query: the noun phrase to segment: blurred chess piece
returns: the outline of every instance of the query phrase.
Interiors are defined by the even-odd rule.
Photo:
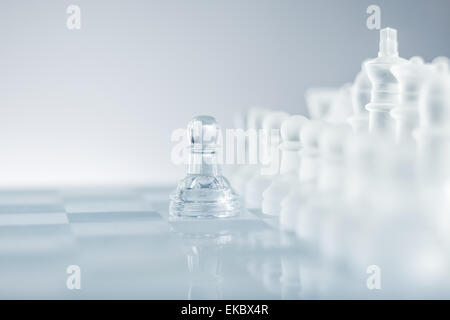
[[[368,131],[369,123],[369,113],[366,109],[365,106],[370,102],[372,85],[366,71],[365,64],[369,60],[365,60],[361,66],[361,71],[357,75],[354,81],[353,85],[351,89],[351,102],[353,110],[353,114],[349,119],[349,123],[350,123],[355,133],[366,132]]]
[[[341,123],[347,123],[348,119],[352,114],[352,99],[351,95],[352,83],[346,83],[337,90],[333,100],[332,99],[330,110],[327,114],[323,119],[325,121],[332,124]]]
[[[295,223],[295,231],[299,238],[308,242],[312,243],[318,232],[318,226],[316,218],[313,213],[309,209],[308,203],[310,199],[315,193],[317,189],[317,185],[320,166],[319,145],[320,136],[326,126],[326,123],[322,121],[312,120],[305,124],[300,133],[300,139],[303,146],[301,150],[301,160],[299,172],[299,179],[301,187],[302,196],[304,201],[303,205],[299,209]]]
[[[306,91],[305,96],[306,103],[310,119],[315,120],[323,120],[327,117],[330,112],[332,106],[333,100],[337,97],[338,90],[334,88],[320,87],[310,88]]]
[[[299,153],[300,147],[300,138],[299,136],[301,127],[309,120],[305,117],[300,115],[293,115],[282,122],[281,129],[281,136],[282,142],[279,147],[281,151],[281,161],[279,173],[272,181],[270,185],[263,193],[262,210],[264,214],[275,215],[279,215],[281,210],[281,203],[283,199],[293,186],[298,180],[297,174],[300,163],[300,157]]]
[[[421,57],[413,57],[405,63],[395,65],[390,69],[399,83],[400,100],[398,105],[390,112],[396,123],[396,138],[397,142],[413,142],[412,132],[419,126],[419,106],[420,96],[427,79],[430,66],[425,64]]]
[[[448,164],[450,163],[450,75],[448,69],[448,64],[439,62],[434,64],[434,71],[429,74],[419,106],[419,128],[414,132],[418,143],[421,174],[422,178],[429,183],[436,185],[449,182],[450,176],[450,168]]]
[[[371,133],[385,134],[389,135],[393,133],[394,124],[389,112],[397,106],[399,98],[399,88],[397,80],[391,72],[392,67],[399,64],[406,63],[405,59],[399,57],[398,51],[397,34],[397,30],[390,28],[385,28],[380,30],[380,40],[378,57],[365,63],[368,76],[372,84],[371,98],[370,103],[365,107],[369,112],[369,129]]]
[[[269,186],[273,178],[277,173],[279,169],[279,155],[280,133],[281,123],[290,116],[286,112],[278,111],[268,113],[264,118],[263,123],[262,137],[258,137],[261,139],[260,144],[262,151],[260,154],[260,163],[261,161],[260,169],[248,182],[246,186],[246,207],[255,210],[260,210],[262,205],[263,195],[264,190]]]

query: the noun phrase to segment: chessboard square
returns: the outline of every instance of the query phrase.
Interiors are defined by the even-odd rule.
[[[57,191],[49,190],[22,190],[10,191],[2,190],[0,193],[0,206],[30,205],[57,205],[61,203],[61,198]]]
[[[20,214],[0,214],[0,226],[6,226],[29,225],[45,225],[64,224],[68,224],[69,222],[65,213],[24,213]]]
[[[72,223],[71,227],[73,234],[77,237],[97,237],[120,236],[149,235],[158,235],[169,232],[168,224],[162,220],[154,220],[152,221],[140,221],[100,222]]]
[[[157,212],[151,211],[139,211],[135,212],[90,212],[82,213],[84,212],[74,213],[67,213],[70,223],[95,222],[101,222],[124,221],[130,220],[137,221],[142,221],[156,219],[161,219],[161,216]]]
[[[65,204],[65,208],[66,212],[71,213],[82,213],[105,212],[147,212],[151,211],[150,205],[138,199],[121,199],[119,200],[111,198],[110,199],[106,199],[83,201],[69,201]]]
[[[16,204],[12,205],[0,205],[0,215],[7,214],[22,214],[43,213],[59,213],[64,212],[64,208],[59,204]]]

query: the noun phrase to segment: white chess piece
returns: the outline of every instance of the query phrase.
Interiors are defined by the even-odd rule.
[[[351,98],[352,102],[353,114],[349,119],[349,123],[350,123],[355,133],[366,132],[368,131],[369,123],[369,114],[365,107],[370,101],[371,95],[371,91],[372,85],[366,71],[365,64],[368,60],[365,60],[361,66],[361,71],[357,75],[354,81],[353,85],[351,89]]]
[[[424,64],[423,59],[419,57],[412,57],[408,62],[395,65],[390,69],[399,83],[400,100],[398,106],[391,111],[392,116],[396,122],[396,138],[397,142],[409,142],[413,141],[412,132],[419,126],[419,118],[418,114],[420,95],[427,78],[430,67],[429,65]]]
[[[319,146],[320,150],[320,168],[318,176],[318,190],[321,192],[332,192],[334,196],[339,190],[345,179],[344,165],[344,150],[347,139],[350,135],[351,130],[350,126],[343,124],[331,125],[326,127],[324,131],[320,136]]]
[[[352,113],[351,91],[352,83],[346,83],[340,87],[337,91],[335,96],[331,104],[330,110],[327,115],[322,119],[329,123],[343,123],[347,122]]]
[[[262,123],[265,116],[269,111],[269,110],[262,108],[256,107],[252,107],[248,112],[246,119],[245,128],[247,132],[245,144],[245,155],[247,163],[239,167],[234,173],[230,180],[236,192],[241,196],[245,196],[245,190],[247,182],[254,176],[255,176],[259,169],[259,165],[249,163],[249,152],[254,152],[252,148],[250,147],[250,143],[253,143],[249,138],[250,131],[254,131],[253,133],[257,136],[258,131],[262,129]]]
[[[429,80],[426,85],[421,99],[419,105],[419,127],[414,134],[418,142],[419,156],[422,177],[433,184],[438,183],[447,182],[450,177],[449,167],[450,157],[450,75],[448,71],[448,65],[442,64],[436,64],[434,68],[434,72],[430,73]]]
[[[337,88],[317,87],[315,88],[310,88],[306,91],[305,96],[306,103],[309,115],[312,120],[324,120],[328,115],[331,109],[332,104],[338,92]]]
[[[369,131],[375,133],[392,134],[394,125],[393,120],[390,115],[390,111],[397,105],[399,97],[399,92],[398,83],[396,79],[390,71],[393,66],[399,64],[406,62],[406,60],[398,56],[397,31],[391,28],[385,28],[380,31],[380,43],[378,57],[372,60],[368,61],[365,65],[369,78],[372,84],[371,98],[370,103],[365,107],[369,112]]]
[[[281,129],[281,136],[282,142],[279,147],[281,151],[281,161],[279,173],[272,181],[270,185],[263,193],[262,210],[264,214],[275,215],[280,214],[281,206],[281,202],[295,182],[297,181],[297,174],[300,163],[299,151],[300,149],[300,142],[299,133],[302,126],[308,121],[306,117],[299,115],[293,115],[282,122]]]
[[[282,122],[289,117],[288,113],[280,111],[269,112],[265,117],[262,124],[263,130],[262,144],[259,145],[262,147],[262,154],[260,153],[262,165],[259,171],[250,179],[246,185],[245,193],[246,201],[246,207],[250,209],[257,210],[261,209],[262,201],[262,195],[264,191],[270,184],[272,179],[277,173],[279,169],[279,156],[280,130]]]
[[[299,180],[303,197],[306,199],[316,191],[318,172],[320,167],[319,148],[319,141],[320,135],[326,127],[326,123],[322,121],[312,120],[305,124],[300,133],[300,140],[303,146],[300,153],[301,159],[299,173]],[[308,241],[312,240],[317,232],[318,228],[315,218],[312,213],[307,210],[306,206],[300,208],[295,223],[295,232],[299,237]]]

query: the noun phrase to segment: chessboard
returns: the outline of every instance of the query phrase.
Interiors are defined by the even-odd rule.
[[[156,187],[116,188],[87,188],[51,190],[1,190],[0,195],[0,298],[5,299],[298,299],[307,298],[346,297],[355,293],[349,284],[342,287],[342,279],[349,279],[341,269],[325,267],[312,251],[304,246],[292,235],[280,233],[277,218],[265,216],[260,213],[244,210],[236,217],[224,219],[172,219],[168,214],[170,187]]]

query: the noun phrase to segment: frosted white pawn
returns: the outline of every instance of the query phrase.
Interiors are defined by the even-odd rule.
[[[352,114],[351,90],[352,84],[350,83],[346,83],[338,89],[336,94],[331,104],[330,110],[327,115],[322,119],[329,123],[347,123],[348,119]]]
[[[198,116],[191,120],[188,125],[187,132],[189,145],[188,146],[188,155],[189,159],[187,176],[179,182],[176,190],[170,196],[170,212],[171,216],[180,217],[194,217],[198,218],[203,217],[207,218],[212,217],[228,217],[233,216],[239,213],[240,203],[238,196],[231,187],[227,179],[222,175],[217,152],[221,146],[219,145],[220,127],[214,118],[210,116]]]
[[[365,65],[372,86],[370,103],[365,107],[369,112],[369,131],[373,133],[393,135],[394,129],[394,122],[390,115],[390,111],[397,106],[399,99],[399,89],[398,82],[390,70],[395,65],[405,63],[405,59],[399,57],[398,51],[397,34],[397,30],[390,28],[385,28],[380,31],[380,40],[378,57],[372,60],[368,61]]]
[[[262,210],[264,214],[273,215],[279,215],[281,210],[281,202],[286,195],[297,180],[297,174],[300,163],[300,158],[299,154],[300,146],[300,139],[299,135],[301,128],[308,120],[306,117],[299,115],[293,115],[282,122],[281,129],[281,136],[282,142],[279,147],[281,151],[281,161],[279,173],[272,181],[270,185],[263,193]]]
[[[256,175],[259,170],[259,166],[255,163],[250,163],[250,159],[249,154],[254,150],[253,146],[249,145],[256,143],[249,139],[250,135],[246,135],[245,140],[245,155],[246,157],[245,161],[246,163],[238,168],[233,175],[231,180],[234,188],[239,195],[245,196],[246,190],[246,186],[249,180]],[[269,113],[268,109],[257,107],[252,107],[248,112],[246,119],[245,128],[249,134],[251,130],[257,136],[258,131],[262,129],[262,123],[265,116]]]
[[[437,65],[434,72],[430,73],[429,80],[426,85],[419,106],[419,127],[415,132],[415,138],[417,139],[419,151],[419,159],[422,178],[432,183],[439,183],[447,181],[450,177],[450,169],[448,165],[450,161],[450,75],[444,67]]]
[[[289,117],[288,113],[280,111],[268,113],[264,118],[262,127],[264,136],[260,144],[262,151],[262,155],[260,152],[260,170],[250,179],[246,185],[245,193],[246,207],[250,209],[257,210],[261,209],[262,201],[262,195],[264,191],[270,184],[272,178],[279,172],[279,157],[280,131],[281,125],[284,120]]]
[[[323,131],[326,125],[325,121],[316,120],[312,120],[307,122],[300,132],[300,140],[302,144],[302,148],[300,152],[301,160],[298,175],[299,181],[302,183],[314,183],[317,181],[319,166],[319,150],[318,148],[320,135]]]
[[[369,113],[365,107],[370,102],[372,85],[366,71],[365,64],[368,60],[365,60],[361,66],[361,71],[357,75],[352,86],[351,91],[351,101],[353,113],[351,117],[349,118],[349,122],[353,128],[353,132],[358,133],[363,132],[367,132],[369,128]]]
[[[427,78],[430,71],[430,66],[425,64],[421,57],[412,57],[408,62],[401,64],[395,65],[390,69],[399,83],[400,101],[397,107],[396,107],[390,112],[396,123],[396,130],[395,128],[397,142],[409,142],[413,141],[413,131],[419,126],[419,107],[420,97]]]
[[[305,96],[306,103],[309,115],[311,119],[316,120],[322,120],[326,118],[330,112],[333,101],[336,97],[339,91],[335,88],[321,87],[316,87],[307,89]]]
[[[450,73],[450,59],[447,57],[443,56],[439,56],[435,58],[434,58],[432,62],[432,64],[438,72],[443,73],[448,72],[446,73]]]
[[[319,148],[319,142],[320,136],[327,125],[324,121],[308,121],[300,132],[300,140],[302,144],[302,148],[300,152],[301,157],[299,173],[299,181],[303,199],[309,200],[309,199],[317,190],[317,182],[320,165]],[[295,233],[301,238],[310,241],[316,237],[317,227],[318,227],[316,218],[313,213],[300,207],[295,220]]]
[[[321,192],[332,192],[334,196],[339,190],[345,179],[345,170],[344,172],[345,162],[344,155],[346,142],[351,132],[350,126],[345,124],[340,124],[338,125],[330,125],[325,128],[319,138],[320,158],[320,169],[318,175],[318,190]]]

